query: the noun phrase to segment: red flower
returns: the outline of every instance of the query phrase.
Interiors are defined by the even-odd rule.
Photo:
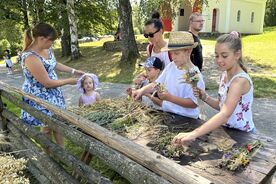
[[[252,149],[250,144],[247,144],[246,149],[248,153],[250,153]]]

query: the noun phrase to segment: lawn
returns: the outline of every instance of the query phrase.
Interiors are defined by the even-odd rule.
[[[264,34],[254,35],[242,36],[243,54],[245,65],[253,65],[254,71],[249,71],[254,83],[254,97],[261,97],[276,98],[276,62],[274,61],[276,57],[276,27],[268,27],[264,29]],[[202,45],[215,45],[215,39],[201,39]]]

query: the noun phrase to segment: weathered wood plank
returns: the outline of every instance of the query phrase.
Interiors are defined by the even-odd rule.
[[[42,150],[35,146],[33,142],[26,136],[21,133],[15,126],[10,123],[8,124],[8,128],[10,131],[9,135],[11,135],[10,139],[16,144],[19,149],[24,149],[28,148],[29,149],[28,153],[24,154],[29,160],[31,162],[52,182],[50,183],[58,184],[63,183],[67,184],[74,183],[72,184],[77,184],[78,182],[67,173],[65,172],[61,166],[52,159],[47,156]]]
[[[50,173],[45,172],[45,169],[42,170],[44,171],[41,171],[33,164],[31,160],[28,160],[27,163],[27,168],[36,179],[36,180],[42,184],[51,184],[51,181],[45,176]],[[26,158],[28,157],[24,154],[28,154],[28,152],[20,152],[20,150],[27,150],[27,148],[23,146],[23,144],[18,141],[11,133],[9,136],[9,137],[12,142],[13,151],[15,151],[19,150],[19,152],[17,154],[21,157]]]
[[[68,138],[73,142],[78,145],[87,150],[94,155],[98,156],[102,161],[108,165],[122,176],[129,180],[129,181],[133,183],[156,184],[168,184],[169,182],[163,178],[133,161],[124,155],[107,146],[99,141],[79,131],[56,119],[50,117],[44,114],[30,106],[20,101],[13,99],[15,104],[20,107],[24,109],[38,119],[42,120],[46,124],[51,128],[61,133]]]
[[[84,130],[85,132],[106,144],[118,151],[123,153],[140,164],[160,175],[171,182],[179,184],[186,183],[192,184],[195,183],[211,183],[210,181],[203,177],[186,168],[182,167],[174,162],[158,154],[119,135],[115,133],[111,132],[95,123],[92,123],[88,120],[72,113],[58,108],[48,103],[29,94],[27,94],[18,89],[9,86],[4,83],[0,82],[1,87],[3,90],[3,96],[7,97],[11,95],[4,90],[13,91],[26,97],[38,103],[49,110],[53,112],[57,115],[77,126]],[[171,167],[168,170],[168,164]]]
[[[107,184],[111,183],[110,180],[102,176],[101,175],[101,174],[82,162],[57,145],[51,141],[42,133],[37,131],[31,126],[29,126],[13,114],[11,112],[4,110],[3,112],[3,116],[7,118],[14,126],[23,132],[24,132],[24,134],[29,136],[39,143],[46,149],[57,159],[61,161],[74,169],[78,174],[84,178],[85,178],[91,183],[96,183]]]
[[[2,116],[2,112],[4,109],[4,104],[2,100],[1,91],[0,89],[0,130],[1,132],[5,132],[7,129],[7,123],[6,119]]]

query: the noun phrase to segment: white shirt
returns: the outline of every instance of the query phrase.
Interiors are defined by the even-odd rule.
[[[182,98],[191,98],[194,103],[198,104],[197,99],[194,95],[192,89],[192,85],[182,81],[184,81],[183,77],[187,72],[186,70],[182,70],[178,69],[174,62],[170,62],[166,67],[162,73],[155,82],[159,83],[164,84],[166,89],[171,95],[176,96]],[[184,116],[189,117],[196,119],[198,118],[199,114],[199,108],[186,108],[168,101],[163,101],[162,106],[162,110],[165,111],[170,112]],[[202,74],[199,72],[199,80],[196,86],[202,89],[205,90],[205,83],[204,83]],[[199,70],[195,65],[194,67],[195,67]]]
[[[168,51],[165,51],[157,53],[154,52],[154,50],[153,48],[151,54],[149,53],[149,49],[150,43],[147,47],[147,52],[149,56],[154,56],[158,58],[165,64],[164,67],[164,68],[170,63],[171,63],[169,56],[169,55]]]

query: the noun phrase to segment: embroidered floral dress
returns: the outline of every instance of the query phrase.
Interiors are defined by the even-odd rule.
[[[31,94],[40,98],[46,101],[51,104],[55,105],[61,108],[65,108],[65,102],[62,91],[61,91],[60,87],[54,88],[46,88],[34,78],[25,65],[25,60],[28,56],[33,55],[35,56],[41,61],[45,68],[48,74],[50,79],[55,80],[59,79],[58,78],[56,73],[54,70],[56,66],[57,63],[53,53],[52,49],[49,49],[49,58],[47,59],[44,58],[39,55],[35,52],[31,51],[23,52],[22,55],[22,60],[21,65],[22,67],[25,80],[22,87],[22,90],[27,93]],[[21,115],[22,115],[22,119],[28,124],[36,126],[44,126],[43,123],[38,120],[26,112],[27,111],[22,110]],[[24,97],[23,96],[23,101],[27,103],[35,108],[48,115],[52,117],[53,113],[43,107],[28,99]]]
[[[223,72],[220,83],[219,88],[219,105],[221,109],[226,99],[229,88],[229,87],[234,79],[238,77],[246,78],[250,83],[250,89],[246,94],[242,95],[237,106],[236,107],[233,113],[226,124],[225,125],[231,128],[233,128],[241,130],[247,132],[255,131],[255,126],[252,117],[252,113],[253,93],[253,85],[252,81],[247,73],[243,72],[239,73],[232,77],[232,78],[229,82],[225,82],[225,78],[227,77],[227,73]]]

